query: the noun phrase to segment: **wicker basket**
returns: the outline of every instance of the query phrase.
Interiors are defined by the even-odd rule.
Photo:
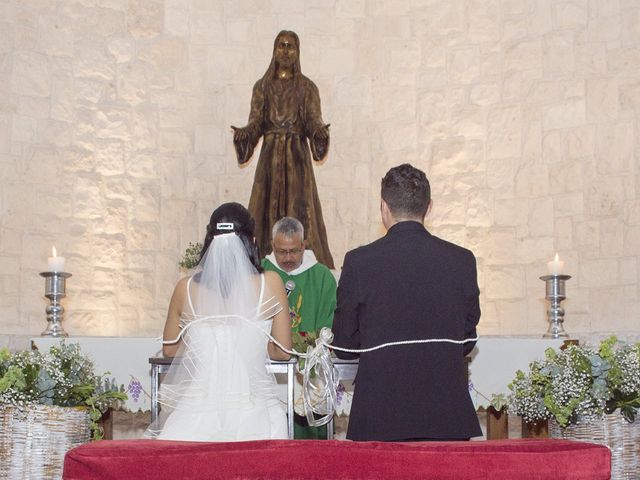
[[[0,406],[0,479],[61,479],[65,453],[72,448],[90,440],[90,424],[88,408],[82,407],[60,407],[41,405],[35,405],[21,411],[12,406]]]
[[[625,479],[640,479],[640,421],[628,423],[617,410],[614,414],[606,415],[602,418],[596,418],[580,419],[577,424],[562,428],[552,419],[549,420],[549,433],[552,438],[561,438],[602,444],[608,446],[611,451],[611,476],[612,480]]]

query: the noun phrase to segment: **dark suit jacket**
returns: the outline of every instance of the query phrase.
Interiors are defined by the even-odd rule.
[[[393,341],[420,339],[447,338],[459,340],[476,336],[476,326],[480,318],[479,297],[475,257],[470,251],[433,236],[418,222],[407,221],[394,224],[383,238],[347,253],[339,282],[333,328],[335,345],[350,348],[366,348]],[[417,438],[458,439],[482,435],[466,382],[464,357],[475,344],[430,343],[426,344],[394,346],[361,355],[348,428],[347,438],[355,440],[393,440]],[[341,358],[353,358],[358,355],[335,352]]]

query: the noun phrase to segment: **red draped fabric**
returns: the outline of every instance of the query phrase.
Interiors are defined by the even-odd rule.
[[[426,478],[449,479],[571,479],[590,480],[610,478],[610,452],[605,446],[562,440],[526,440],[402,443],[295,440],[272,440],[226,443],[206,443],[147,440],[100,441],[83,445],[68,452],[65,459],[63,479],[68,480],[84,480],[239,479],[422,479]]]

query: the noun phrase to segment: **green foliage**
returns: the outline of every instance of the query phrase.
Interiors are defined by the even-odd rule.
[[[614,412],[619,409],[622,416],[629,422],[634,422],[640,405],[640,343],[632,344],[618,341],[615,336],[602,341],[598,347],[570,345],[561,351],[546,349],[544,360],[531,362],[528,374],[518,370],[515,378],[509,386],[511,393],[509,397],[509,411],[521,416],[525,421],[533,423],[553,417],[561,427],[577,422],[579,416],[588,417],[597,417]]]
[[[106,411],[103,405],[109,405],[119,401],[126,401],[128,397],[125,392],[115,391],[104,391],[91,396],[85,399],[84,403],[88,406],[90,410],[89,412],[92,429],[93,437],[94,440],[100,440],[103,436],[103,430],[98,422]]]
[[[108,408],[116,405],[120,401],[127,400],[127,395],[115,388],[105,389],[102,385],[105,375],[95,375],[92,361],[82,353],[78,344],[68,345],[63,342],[59,345],[52,346],[47,354],[36,350],[16,352],[12,355],[7,349],[0,350],[0,404],[9,404],[21,409],[27,408],[32,403],[64,407],[89,406],[92,432],[95,438],[102,438],[102,431],[97,422]]]
[[[179,263],[179,266],[185,269],[190,269],[196,267],[199,263],[200,257],[200,253],[202,250],[203,246],[200,242],[193,243],[189,242],[182,259]]]
[[[608,414],[613,412],[619,408],[623,416],[628,422],[633,423],[635,420],[637,412],[640,407],[640,399],[636,393],[625,394],[615,388],[612,398],[606,402],[605,411]]]
[[[493,394],[490,399],[490,406],[494,408],[496,411],[500,411],[507,407],[508,403],[506,395],[502,394]]]
[[[11,356],[11,355],[10,351],[6,348],[2,348],[1,350],[0,348],[0,363],[2,362],[6,362]]]
[[[310,347],[315,347],[318,336],[317,332],[305,332],[293,331],[292,334],[292,342],[293,350],[302,353],[306,353],[309,346]],[[298,367],[299,371],[303,371],[305,364],[305,359],[301,357],[298,357]],[[312,378],[315,374],[315,373],[312,369],[311,374]]]

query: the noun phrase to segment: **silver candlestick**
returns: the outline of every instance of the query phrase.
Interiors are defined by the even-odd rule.
[[[563,326],[565,310],[559,304],[566,298],[565,291],[565,284],[566,280],[570,279],[571,275],[546,275],[539,278],[545,282],[546,289],[545,297],[550,303],[550,307],[547,311],[548,320],[550,325],[548,331],[544,334],[544,338],[565,338],[569,336],[565,331]]]
[[[59,301],[66,296],[66,278],[73,275],[65,272],[41,272],[40,275],[45,278],[45,297],[50,300],[50,304],[46,309],[48,325],[46,329],[41,333],[41,336],[66,337],[69,335],[64,331],[61,323],[63,318],[64,308]]]

